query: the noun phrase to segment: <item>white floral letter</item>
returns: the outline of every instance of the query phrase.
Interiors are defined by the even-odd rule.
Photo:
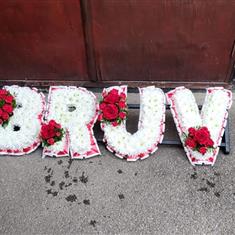
[[[156,151],[158,147],[158,144],[162,142],[165,125],[165,96],[162,90],[153,86],[143,88],[139,88],[140,96],[140,111],[138,127],[138,131],[133,134],[127,132],[126,127],[126,123],[125,119],[120,125],[114,126],[112,124],[103,122],[101,126],[104,132],[104,141],[107,145],[107,149],[115,153],[116,157],[125,158],[129,161],[135,161],[138,159],[143,159],[148,157],[152,153]],[[107,89],[104,89],[103,94],[107,93],[113,89],[117,89],[121,93],[125,92],[127,95],[127,86],[115,86]]]
[[[167,98],[170,105],[172,114],[180,137],[189,160],[193,165],[198,164],[203,164],[214,165],[219,149],[218,145],[220,145],[226,124],[228,114],[228,110],[231,106],[232,102],[232,92],[221,87],[208,88],[205,100],[200,114],[194,97],[191,91],[183,87],[179,87],[167,93]],[[198,148],[193,148],[186,145],[185,139],[185,135],[190,134],[189,127],[199,129],[203,127],[209,131],[211,140],[213,145],[210,151],[200,152]]]
[[[45,99],[43,93],[38,93],[36,88],[23,87],[15,86],[6,86],[3,88],[7,90],[15,97],[16,103],[16,107],[12,116],[8,124],[5,128],[0,125],[0,154],[3,155],[7,154],[10,155],[22,155],[27,154],[35,150],[41,143],[40,138],[40,134],[41,124],[43,117],[43,113],[45,105]]]
[[[88,91],[84,88],[71,87],[61,86],[50,87],[48,102],[48,114],[45,116],[48,121],[52,119],[61,124],[66,131],[65,135],[61,141],[57,142],[53,145],[44,148],[43,152],[43,156],[69,156],[69,150],[70,148],[71,158],[76,158],[81,159],[99,155],[100,153],[96,140],[93,134],[93,126],[96,120],[98,112],[98,108],[96,98],[93,93]]]

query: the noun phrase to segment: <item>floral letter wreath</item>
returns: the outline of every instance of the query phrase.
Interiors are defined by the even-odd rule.
[[[221,87],[208,88],[205,100],[202,108],[201,115],[199,113],[198,107],[192,92],[184,87],[179,87],[167,93],[167,97],[176,126],[188,158],[192,165],[201,164],[214,165],[219,150],[219,146],[221,142],[228,115],[228,110],[231,106],[232,102],[232,92]]]
[[[35,150],[39,146],[41,142],[40,137],[40,131],[43,115],[45,104],[45,99],[43,93],[38,93],[36,88],[23,87],[15,86],[6,86],[1,90],[0,99],[1,105],[0,112],[1,116],[0,137],[0,155],[22,155],[27,154]]]
[[[43,157],[47,155],[60,157],[69,155],[69,149],[71,154],[71,158],[81,159],[99,155],[100,153],[96,140],[93,134],[93,126],[96,121],[98,114],[98,107],[95,95],[83,88],[60,86],[52,86],[49,91],[48,104],[48,108],[46,118],[49,124],[45,124],[44,131],[44,136],[47,140],[48,144],[44,144]],[[42,133],[43,135],[43,128]]]
[[[126,104],[127,86],[115,86],[104,90],[102,94],[103,99],[100,105],[100,114],[99,119],[101,122],[101,127],[104,132],[104,142],[106,142],[108,150],[115,153],[116,156],[120,158],[125,158],[129,161],[135,161],[138,159],[143,159],[148,157],[150,153],[156,152],[158,144],[162,142],[165,125],[165,96],[162,90],[153,86],[143,88],[139,88],[140,96],[140,115],[138,127],[138,131],[133,134],[126,131]]]

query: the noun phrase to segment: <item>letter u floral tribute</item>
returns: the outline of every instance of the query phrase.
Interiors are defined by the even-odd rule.
[[[45,96],[35,88],[12,86],[5,86],[0,91],[0,155],[22,155],[32,153],[41,143],[43,147],[43,157],[48,156],[62,157],[70,155],[72,159],[81,159],[101,155],[93,130],[93,126],[98,118],[104,134],[103,140],[108,150],[120,158],[130,161],[142,160],[148,157],[158,149],[158,145],[162,142],[165,129],[165,112],[166,98],[170,106],[177,130],[187,156],[192,165],[199,165],[204,164],[211,165],[215,164],[228,116],[228,111],[232,103],[232,92],[221,87],[208,88],[201,112],[199,112],[197,104],[192,92],[184,87],[178,87],[170,91],[165,95],[162,90],[153,86],[139,88],[140,100],[140,109],[138,131],[131,135],[126,129],[126,121],[128,117],[127,100],[127,86],[115,86],[103,89],[102,98],[99,104],[93,93],[81,87],[54,86],[50,87],[47,106],[45,100]]]

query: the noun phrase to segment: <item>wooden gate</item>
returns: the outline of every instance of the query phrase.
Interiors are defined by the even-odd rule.
[[[10,1],[0,1],[0,73],[1,85],[12,84],[41,86],[58,85],[77,85],[90,87],[107,86],[114,84],[127,84],[133,87],[153,84],[160,87],[174,87],[180,85],[187,85],[188,87],[199,88],[216,85],[230,87],[231,85],[234,62],[235,18],[235,1],[205,0],[102,0],[45,0],[41,1],[35,0],[8,0]]]

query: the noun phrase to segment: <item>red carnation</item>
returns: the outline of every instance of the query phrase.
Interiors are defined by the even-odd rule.
[[[213,147],[214,143],[214,141],[210,138],[207,140],[206,147]]]
[[[47,142],[49,145],[53,145],[55,142],[53,138],[51,138],[47,140]]]
[[[14,112],[13,111],[13,107],[12,106],[8,104],[4,104],[2,108],[5,112],[10,113]]]
[[[196,142],[193,140],[195,139],[193,139],[189,137],[189,138],[186,139],[185,144],[187,146],[193,149],[196,147]]]
[[[116,95],[118,95],[118,90],[117,89],[113,89],[109,91],[109,94]]]
[[[126,102],[124,101],[120,101],[118,104],[119,108],[121,109],[125,109],[126,107]]]
[[[41,131],[41,135],[43,139],[48,139],[54,137],[56,133],[53,127],[48,126],[50,125],[43,124],[45,125],[42,125]]]
[[[112,124],[114,127],[118,126],[118,122],[117,121],[113,121],[115,122],[112,122]]]
[[[192,127],[191,127],[188,129],[189,135],[193,137],[195,135],[196,131],[196,129]]]
[[[107,104],[103,102],[99,104],[100,111],[101,110],[103,110]]]
[[[6,103],[7,103],[11,104],[14,98],[12,97],[14,96],[6,96],[4,99]]]
[[[207,148],[205,147],[200,147],[199,150],[200,153],[204,155],[207,151]]]
[[[123,91],[120,95],[121,100],[122,99],[126,99],[126,95]]]
[[[112,104],[107,104],[103,110],[103,117],[108,120],[113,120],[117,118],[118,116],[118,109],[116,105]]]
[[[4,121],[7,121],[9,118],[9,114],[7,112],[3,112],[1,116]]]
[[[8,91],[3,89],[0,89],[0,95],[7,95],[8,93]]]
[[[124,112],[120,112],[119,115],[120,118],[123,119],[126,117],[126,113]]]
[[[103,114],[100,114],[98,117],[98,121],[101,121],[103,118]]]
[[[119,97],[118,92],[116,89],[114,89],[110,91],[107,96],[104,97],[104,102],[106,102],[112,104],[118,103],[120,99],[120,95]]]
[[[54,120],[50,120],[49,123],[49,125],[59,129],[61,128],[61,125],[55,122],[57,121]]]
[[[201,145],[206,145],[207,142],[210,137],[210,134],[207,128],[205,127],[203,127],[201,128],[196,131],[194,139]]]

